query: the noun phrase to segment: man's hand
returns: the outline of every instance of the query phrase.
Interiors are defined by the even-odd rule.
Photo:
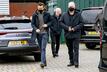
[[[70,26],[68,30],[69,32],[73,30],[72,29]]]
[[[73,28],[70,30],[74,32],[76,30]]]
[[[44,24],[43,26],[44,28],[48,27],[47,24]]]
[[[39,33],[40,33],[40,29],[37,29],[36,32]]]

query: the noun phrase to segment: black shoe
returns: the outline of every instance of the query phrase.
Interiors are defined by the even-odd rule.
[[[47,62],[46,60],[44,65],[47,66]]]
[[[75,68],[79,68],[79,65],[75,65]]]
[[[71,63],[67,65],[69,67],[75,65]]]
[[[41,68],[44,68],[45,66],[45,64],[40,64]]]
[[[43,65],[46,66],[47,66],[47,64]]]
[[[54,59],[56,56],[57,55],[53,55]]]
[[[57,52],[55,56],[58,57],[59,55],[58,56]]]

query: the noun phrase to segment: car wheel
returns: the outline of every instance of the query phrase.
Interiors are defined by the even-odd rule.
[[[34,57],[35,61],[41,61],[41,53],[34,53]]]
[[[88,49],[94,49],[96,46],[96,44],[94,43],[87,43],[85,44]]]

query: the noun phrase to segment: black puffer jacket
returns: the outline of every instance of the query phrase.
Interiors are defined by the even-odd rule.
[[[59,21],[61,16],[58,17],[58,19],[55,15],[55,14],[51,17],[53,17],[53,19],[50,29],[51,33],[57,34],[61,34],[62,28],[59,23],[61,23]]]

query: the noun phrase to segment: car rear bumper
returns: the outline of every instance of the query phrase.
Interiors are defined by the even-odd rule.
[[[81,39],[80,42],[83,43],[100,43],[100,39]]]
[[[39,49],[38,45],[33,45],[35,46],[31,46],[21,47],[0,47],[0,53],[5,53],[12,52],[10,53],[15,52],[40,52],[40,47]]]
[[[100,43],[100,37],[98,36],[82,36],[82,38],[80,40],[81,43]]]

